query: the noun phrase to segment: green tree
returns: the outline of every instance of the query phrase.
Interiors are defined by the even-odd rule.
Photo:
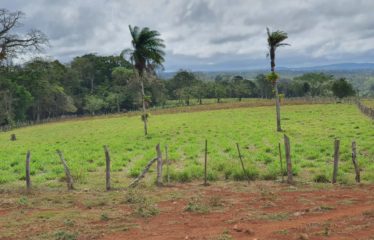
[[[276,115],[277,131],[282,131],[280,117],[280,103],[278,91],[278,81],[279,77],[275,72],[275,57],[276,49],[279,47],[288,45],[290,44],[284,43],[282,42],[288,38],[288,36],[286,32],[280,31],[270,32],[269,28],[267,28],[267,33],[268,37],[267,39],[269,51],[271,70],[271,75],[269,75],[269,80],[273,83],[273,87],[275,92],[276,106]]]
[[[343,97],[354,96],[355,94],[355,92],[353,88],[352,84],[348,83],[345,78],[341,78],[337,80],[332,84],[332,90],[334,95],[340,99],[345,98]]]
[[[144,132],[146,136],[148,133],[148,125],[147,127],[148,116],[146,112],[146,107],[144,81],[147,74],[155,75],[155,69],[161,66],[164,61],[164,54],[163,48],[165,48],[163,41],[160,37],[160,33],[158,31],[152,30],[146,27],[141,29],[137,26],[133,27],[129,26],[130,33],[132,38],[132,49],[127,49],[123,51],[121,55],[126,55],[127,53],[130,57],[130,61],[133,65],[134,70],[135,74],[138,79],[141,86],[142,106],[143,113],[142,115],[142,119],[144,123]]]
[[[85,105],[84,109],[90,112],[91,115],[95,115],[95,113],[104,107],[105,107],[106,103],[103,99],[98,96],[93,95],[89,95],[85,97]]]
[[[272,85],[267,79],[265,75],[264,74],[260,74],[256,76],[255,81],[258,88],[259,94],[261,97],[262,98],[270,98],[273,96]]]

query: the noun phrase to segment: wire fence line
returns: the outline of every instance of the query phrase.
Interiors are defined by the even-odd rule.
[[[262,106],[272,106],[274,103],[274,99],[255,99],[242,99],[244,101],[215,103],[208,103],[200,105],[181,106],[177,105],[173,106],[172,105],[166,106],[156,106],[148,109],[149,112],[157,114],[170,113],[189,112],[226,109],[235,108],[240,108]],[[12,124],[0,126],[0,132],[5,132],[24,127],[49,123],[78,119],[84,119],[97,117],[118,116],[134,116],[141,113],[138,109],[119,113],[105,113],[93,115],[89,114],[80,114],[64,115],[42,119],[38,121],[18,121]],[[281,99],[281,104],[286,105],[318,104],[323,104],[336,103],[337,99],[333,97],[313,97],[305,97],[285,98]],[[346,98],[338,101],[338,102],[352,104],[359,102],[354,98]],[[359,108],[366,114],[368,111],[373,117],[373,110],[359,103]]]
[[[364,104],[359,100],[357,100],[357,105],[361,112],[366,115],[372,119],[374,119],[374,109],[369,107]]]

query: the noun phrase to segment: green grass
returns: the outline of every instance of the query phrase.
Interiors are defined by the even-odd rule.
[[[118,187],[127,183],[143,169],[147,162],[156,156],[155,145],[160,142],[163,150],[168,143],[171,162],[171,180],[185,182],[203,178],[204,142],[208,138],[208,174],[209,180],[223,179],[246,180],[238,159],[235,142],[240,144],[245,165],[251,178],[273,179],[280,174],[278,154],[278,142],[283,143],[283,133],[275,132],[275,107],[255,107],[250,108],[156,115],[152,115],[149,122],[149,136],[143,137],[143,126],[139,116],[128,117],[122,116],[77,120],[22,128],[0,134],[0,186],[16,184],[24,185],[25,159],[26,151],[31,149],[31,169],[33,186],[45,185],[52,188],[65,186],[63,168],[56,153],[56,149],[62,150],[78,187],[91,186],[103,188],[105,183],[105,162],[103,146],[108,144],[112,160],[113,186]],[[341,140],[341,158],[339,180],[344,183],[354,182],[353,169],[351,161],[351,141],[356,139],[359,164],[362,170],[362,178],[364,182],[374,182],[374,122],[362,114],[355,105],[341,104],[327,104],[325,105],[299,105],[282,107],[282,127],[290,138],[294,173],[297,179],[304,181],[313,181],[315,175],[326,174],[329,178],[332,172],[333,144],[335,137]],[[17,134],[17,141],[9,141],[11,133]]]
[[[374,109],[374,99],[363,99],[362,102],[364,105],[373,109]]]

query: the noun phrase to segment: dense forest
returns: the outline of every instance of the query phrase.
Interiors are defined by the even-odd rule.
[[[52,61],[38,58],[32,60],[22,65],[12,66],[2,66],[0,70],[0,124],[5,125],[27,120],[38,121],[42,119],[72,114],[82,115],[91,114],[113,113],[139,109],[141,105],[140,84],[136,79],[132,65],[121,56],[98,56],[94,54],[88,54],[74,58],[69,64],[63,64],[56,60]],[[184,70],[180,70],[168,79],[161,79],[153,75],[144,81],[147,106],[149,107],[166,105],[167,100],[178,100],[180,104],[190,105],[190,100],[194,99],[202,104],[205,98],[214,98],[218,103],[223,98],[237,98],[239,102],[243,98],[272,98],[274,94],[266,75],[260,74],[251,79],[247,79],[240,75],[218,74],[213,79],[205,78],[205,74],[197,74]],[[292,79],[281,78],[279,82],[279,91],[284,97],[321,96],[334,96],[333,85],[338,82],[333,75],[321,73],[307,73]],[[352,86],[348,85],[348,96],[353,94]]]

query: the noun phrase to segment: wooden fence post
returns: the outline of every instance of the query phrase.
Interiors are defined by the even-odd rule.
[[[356,152],[356,143],[354,140],[352,143],[352,160],[355,170],[355,175],[356,173],[355,179],[357,183],[360,183],[360,171],[357,160],[356,155],[357,157]]]
[[[160,148],[160,144],[157,144],[156,148],[157,154],[157,184],[158,186],[162,186],[162,153]]]
[[[26,156],[26,183],[27,191],[30,191],[31,190],[31,186],[30,169],[30,163],[31,155],[30,150],[28,150]]]
[[[278,143],[279,155],[280,162],[281,176],[282,182],[284,182],[284,173],[282,159],[281,147],[281,143]]]
[[[11,136],[10,140],[12,141],[16,141],[16,134],[11,134]]]
[[[157,161],[157,158],[153,158],[155,159],[150,160],[142,172],[143,173],[140,173],[138,177],[131,183],[130,183],[128,187],[132,187],[136,186],[139,181],[143,178],[144,178],[145,174],[149,171],[149,169],[154,162]]]
[[[337,180],[338,167],[339,159],[339,155],[340,141],[339,139],[335,139],[334,146],[334,157],[333,174],[332,183],[335,184]]]
[[[288,176],[287,180],[287,183],[292,184],[293,182],[292,164],[291,160],[290,147],[290,142],[288,136],[287,137],[284,133],[285,154],[286,155],[287,171]]]
[[[66,176],[67,186],[68,190],[72,190],[74,189],[73,184],[73,179],[70,173],[70,171],[67,165],[62,152],[59,150],[56,151],[60,158],[62,164],[63,164]]]
[[[245,169],[241,154],[239,145],[240,144],[236,143],[239,157],[241,164],[244,175],[247,177],[248,183],[250,183],[250,179],[246,170]]]
[[[204,166],[204,185],[206,186],[208,185],[207,180],[207,157],[208,147],[207,138],[205,141],[205,151]]]
[[[106,162],[106,189],[108,192],[111,188],[110,173],[110,162],[111,162],[109,150],[107,146],[108,145],[104,145],[104,149]]]
[[[168,157],[168,145],[166,145],[165,148],[165,158],[167,165],[167,183],[170,184],[170,176],[169,169],[170,161]]]

